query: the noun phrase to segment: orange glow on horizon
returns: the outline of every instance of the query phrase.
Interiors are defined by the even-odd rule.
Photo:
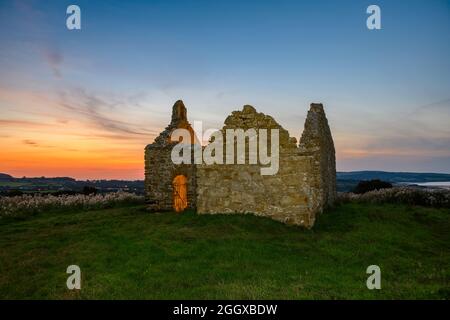
[[[132,133],[111,130],[106,129],[91,119],[75,114],[68,114],[55,100],[28,92],[0,90],[0,145],[2,150],[0,154],[0,173],[5,173],[17,177],[38,177],[42,176],[51,177],[71,177],[82,180],[87,179],[114,179],[135,180],[144,178],[143,159],[145,146],[154,140],[155,135],[149,134]],[[116,120],[108,120],[114,125]]]
[[[144,179],[144,149],[147,144],[152,143],[158,133],[163,130],[162,119],[151,124],[152,114],[142,114],[142,110],[131,112],[125,107],[112,111],[109,104],[91,106],[92,101],[84,102],[75,95],[74,101],[59,101],[58,97],[48,96],[30,91],[0,88],[0,173],[6,173],[18,178],[23,176],[32,177],[71,177],[81,180],[113,179],[132,180]],[[382,132],[376,136],[368,133],[342,131],[336,128],[333,135],[338,167],[359,160],[363,168],[369,159],[409,158],[425,159],[431,154],[427,148],[420,149],[405,145],[384,145],[380,141],[389,139],[388,133]],[[433,156],[449,157],[448,149],[433,150]],[[161,117],[170,121],[170,110],[165,117]]]

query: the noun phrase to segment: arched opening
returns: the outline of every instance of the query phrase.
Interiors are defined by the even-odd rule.
[[[173,183],[173,207],[176,212],[182,212],[187,206],[187,178],[183,175],[177,175],[173,180],[172,185]]]

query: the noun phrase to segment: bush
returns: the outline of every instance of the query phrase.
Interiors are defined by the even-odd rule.
[[[364,181],[360,181],[356,187],[354,188],[353,193],[360,194],[362,194],[370,191],[384,189],[392,188],[392,184],[388,182],[379,180],[380,179],[373,179],[375,180]]]
[[[49,192],[43,193],[41,194],[46,195],[60,196],[75,195],[79,194],[81,193],[73,190],[60,190],[53,192]]]
[[[85,195],[97,194],[98,190],[94,187],[90,186],[84,186],[82,192]]]
[[[8,190],[0,192],[0,196],[11,197],[19,196],[23,195],[23,193],[22,191],[13,189],[14,190]]]
[[[59,196],[49,195],[26,195],[11,197],[0,197],[0,217],[15,216],[26,216],[49,210],[60,209],[74,209],[87,210],[109,208],[119,204],[139,204],[144,202],[144,197],[129,193],[119,191],[119,192],[95,195],[94,194],[88,195],[63,195]]]
[[[374,190],[363,194],[349,193],[338,193],[338,202],[349,202],[353,201],[357,202],[380,203],[389,203],[400,204],[417,205],[433,207],[439,207],[450,208],[450,190],[428,189],[422,189],[407,187],[393,187],[393,188]]]

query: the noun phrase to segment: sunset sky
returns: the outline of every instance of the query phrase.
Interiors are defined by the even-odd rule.
[[[450,0],[352,1],[136,1],[90,0],[52,1],[0,0],[0,172],[18,176],[70,176],[81,179],[143,179],[143,150],[169,122],[172,104],[181,98],[187,107],[189,121],[200,120],[205,128],[219,128],[228,114],[246,104],[254,105],[257,110],[271,115],[298,140],[310,102],[323,102],[337,149],[337,167],[339,171],[368,170],[435,172],[450,173]],[[66,9],[72,3],[81,7],[82,29],[69,31],[66,27]],[[382,30],[368,30],[366,9],[372,3],[381,7]]]

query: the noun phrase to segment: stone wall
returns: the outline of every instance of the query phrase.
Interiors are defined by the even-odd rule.
[[[247,105],[240,111],[235,111],[226,118],[222,131],[224,143],[224,156],[226,152],[226,129],[254,129],[258,132],[262,129],[267,129],[269,138],[271,129],[279,129],[279,169],[276,175],[261,175],[260,164],[248,164],[249,155],[248,140],[246,142],[246,164],[231,165],[227,164],[200,165],[188,164],[174,165],[171,160],[171,151],[176,142],[169,141],[170,133],[177,128],[187,128],[192,134],[191,145],[199,144],[187,119],[186,109],[181,101],[177,101],[173,107],[171,124],[156,138],[154,143],[147,146],[145,152],[145,184],[148,207],[152,210],[172,210],[173,202],[172,178],[181,173],[188,178],[188,207],[195,209],[200,214],[217,214],[250,213],[271,218],[285,223],[312,227],[318,214],[328,205],[332,205],[336,197],[336,173],[334,144],[322,104],[311,104],[299,145],[296,140],[270,116],[258,112],[251,106]]]
[[[317,210],[322,211],[325,207],[333,204],[337,196],[336,191],[336,173],[335,150],[331,133],[325,113],[322,104],[316,104],[312,103],[305,122],[304,130],[301,137],[299,147],[303,154],[312,154],[314,158],[314,163],[313,170],[315,179],[312,187],[317,188],[319,192],[319,198],[317,202]]]
[[[228,129],[279,129],[280,152],[279,156],[280,162],[277,175],[262,176],[260,172],[260,165],[233,165],[221,164],[197,166],[197,210],[198,214],[233,213],[250,213],[261,216],[265,216],[285,223],[312,227],[317,214],[327,205],[332,204],[335,197],[335,170],[334,147],[327,121],[322,106],[313,104],[307,118],[300,148],[296,143],[296,140],[271,117],[257,112],[252,106],[244,106],[243,111],[234,111],[226,120],[222,132]],[[246,157],[248,160],[248,148],[246,148]],[[225,143],[227,136],[223,133]]]
[[[187,119],[187,111],[182,101],[180,100],[174,104],[172,112],[172,120],[168,127],[156,138],[154,143],[149,145],[145,149],[145,183],[146,201],[150,210],[159,211],[173,210],[173,189],[172,182],[176,175],[185,175],[187,179],[187,186],[188,208],[195,209],[197,196],[196,193],[196,167],[192,164],[183,164],[177,165],[172,162],[171,157],[172,148],[179,142],[170,140],[170,136],[173,130],[180,128],[188,129],[191,133],[193,138],[193,144],[195,141],[195,136],[192,128]]]

